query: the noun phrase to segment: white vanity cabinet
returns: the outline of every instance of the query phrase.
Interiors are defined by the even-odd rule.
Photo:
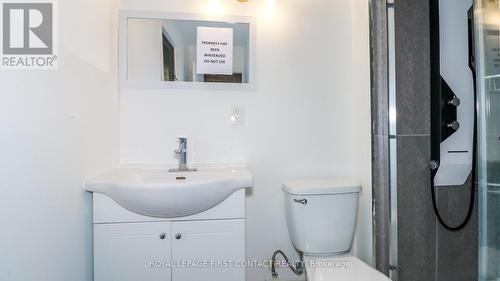
[[[234,264],[239,260],[244,259],[245,252],[244,235],[244,220],[231,220],[229,221],[198,221],[176,222],[172,223],[172,232],[173,236],[172,247],[172,261],[187,261],[199,263],[186,267],[176,267],[172,269],[172,280],[183,280],[181,281],[196,280],[216,281],[221,280],[245,280],[245,269]]]
[[[186,217],[166,219],[143,216],[129,211],[119,205],[105,195],[94,193],[94,281],[245,281],[245,267],[240,266],[245,257],[245,190],[238,190],[218,205],[204,212]]]
[[[137,281],[141,280],[150,281],[171,281],[171,268],[156,264],[158,261],[162,263],[171,260],[171,231],[172,227],[170,222],[149,222],[145,223],[100,224],[94,225],[94,281]]]

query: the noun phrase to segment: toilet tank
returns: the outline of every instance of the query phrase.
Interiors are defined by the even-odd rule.
[[[351,180],[334,179],[336,180],[318,180],[296,181],[287,182],[283,184],[285,212],[288,229],[291,240],[296,249],[306,254],[315,255],[325,255],[346,252],[350,250],[354,234],[356,223],[358,204],[358,198],[361,191],[361,185]]]

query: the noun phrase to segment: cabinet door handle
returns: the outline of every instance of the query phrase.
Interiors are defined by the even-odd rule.
[[[182,235],[179,233],[178,232],[175,236],[175,237],[177,240],[181,239]]]
[[[163,240],[164,239],[166,238],[166,233],[161,233],[159,236],[159,238]]]
[[[307,205],[308,202],[307,199],[294,199],[295,202],[298,203],[305,205]]]

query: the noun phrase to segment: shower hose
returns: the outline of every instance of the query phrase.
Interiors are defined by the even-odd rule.
[[[437,169],[432,169],[431,174],[431,189],[432,201],[434,212],[440,224],[446,229],[450,231],[458,231],[464,228],[468,223],[471,219],[474,207],[474,203],[476,182],[476,165],[477,137],[477,115],[475,109],[474,114],[473,142],[472,156],[473,158],[472,164],[471,179],[470,196],[470,200],[468,209],[467,214],[464,220],[459,224],[455,226],[452,226],[445,222],[441,215],[440,215],[436,200],[436,194],[434,184],[434,177]],[[476,105],[476,95],[474,95],[474,105]]]

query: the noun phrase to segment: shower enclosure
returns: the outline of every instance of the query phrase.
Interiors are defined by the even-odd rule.
[[[372,160],[374,215],[374,258],[376,268],[394,280],[405,281],[500,281],[500,0],[370,0],[370,11],[372,66]],[[435,64],[432,47],[436,33],[431,30],[433,9],[442,4],[453,5],[455,1],[468,5],[460,17],[460,30],[467,29],[467,18],[473,31],[468,41],[464,36],[463,43],[444,46],[444,50],[473,50],[472,59],[474,64],[477,129],[475,139],[476,153],[474,167],[477,185],[474,184],[474,173],[463,172],[460,176],[469,175],[465,183],[437,184],[431,182],[432,138],[431,125],[432,74]],[[446,228],[436,219],[430,189],[435,184],[436,206],[444,221],[453,227],[467,221],[465,227],[455,231]],[[469,206],[474,206],[470,221],[465,220]],[[470,196],[476,186],[477,194],[471,203]],[[461,61],[467,59],[465,51],[458,55]]]
[[[476,31],[475,42],[477,71],[478,109],[478,170],[479,204],[479,281],[500,280],[500,0],[476,0],[475,5]]]

